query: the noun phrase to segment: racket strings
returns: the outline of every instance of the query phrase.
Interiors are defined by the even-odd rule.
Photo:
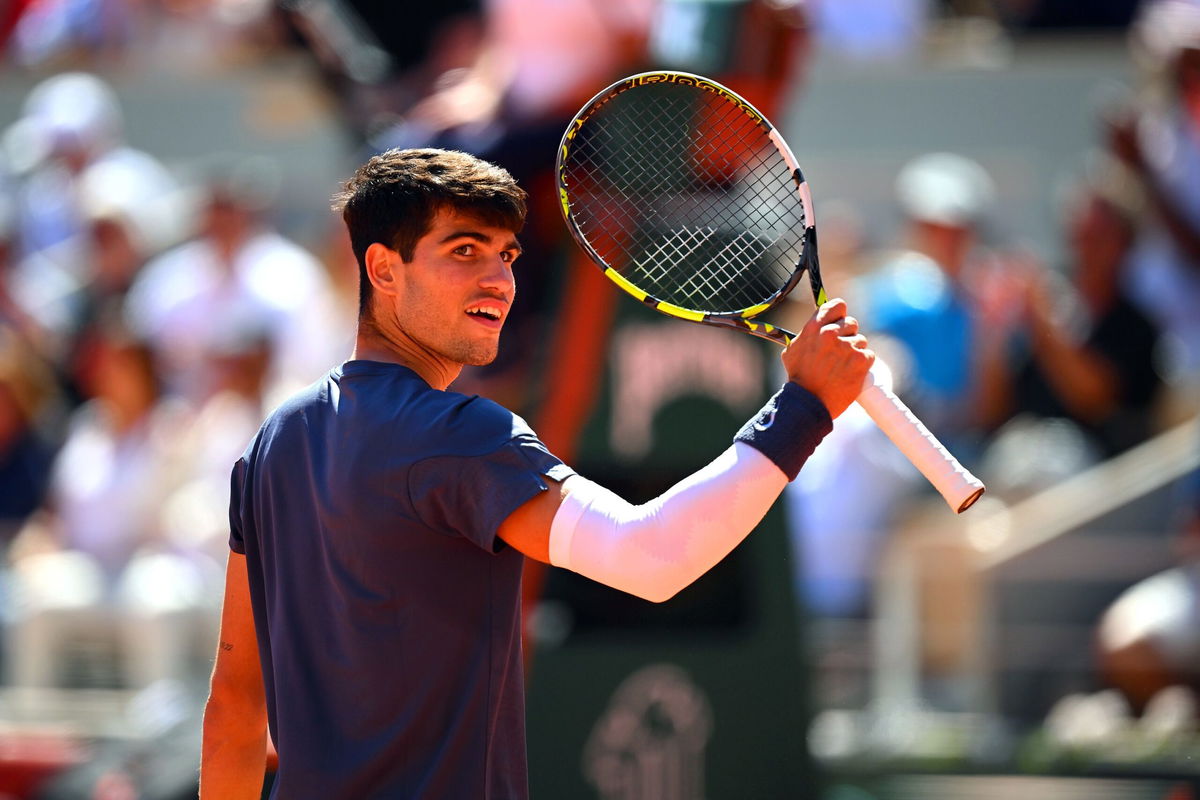
[[[732,103],[694,87],[660,84],[617,95],[599,108],[578,131],[563,163],[563,177],[576,227],[602,261],[653,297],[687,308],[712,313],[729,313],[770,301],[786,285],[795,271],[803,246],[804,213],[796,195],[790,166],[771,140],[766,129]]]

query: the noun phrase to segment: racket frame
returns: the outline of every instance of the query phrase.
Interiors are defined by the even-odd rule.
[[[598,93],[582,107],[569,124],[562,138],[556,160],[555,173],[560,205],[564,220],[574,240],[617,286],[640,302],[660,312],[677,318],[709,325],[735,329],[786,347],[797,334],[769,323],[755,321],[756,317],[775,307],[789,295],[807,271],[814,296],[818,306],[828,300],[821,282],[817,253],[815,221],[810,191],[795,157],[783,138],[769,120],[747,100],[725,86],[696,74],[677,71],[654,71],[640,73],[618,81]],[[804,239],[799,258],[788,280],[763,302],[741,309],[725,312],[706,312],[687,308],[658,298],[629,281],[594,249],[572,213],[570,193],[565,178],[567,160],[578,132],[593,114],[617,96],[640,86],[665,82],[695,87],[718,94],[735,106],[767,134],[790,168],[803,211],[805,224]]]

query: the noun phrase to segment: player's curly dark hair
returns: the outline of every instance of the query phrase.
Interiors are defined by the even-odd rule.
[[[365,267],[365,252],[372,243],[381,243],[397,251],[404,261],[411,261],[417,241],[427,233],[436,214],[442,209],[450,208],[476,216],[485,224],[518,232],[523,228],[526,214],[526,193],[507,170],[463,152],[425,148],[401,150],[393,149],[374,156],[357,170],[334,200],[334,209],[343,215],[359,267],[359,314],[364,315],[372,291]]]

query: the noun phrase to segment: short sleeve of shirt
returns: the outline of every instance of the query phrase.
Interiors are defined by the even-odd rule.
[[[497,527],[518,507],[548,487],[545,478],[561,481],[575,473],[548,451],[544,444],[530,432],[518,434],[490,453],[475,455],[442,455],[430,457],[414,464],[409,473],[410,502],[425,525],[437,531],[459,535],[488,551],[499,551],[503,544],[496,541]]]
[[[231,481],[229,511],[229,520],[230,528],[229,547],[234,552],[244,555],[245,551],[244,535],[241,516],[241,503],[244,477],[246,468],[246,462],[243,457],[235,463],[231,473]]]

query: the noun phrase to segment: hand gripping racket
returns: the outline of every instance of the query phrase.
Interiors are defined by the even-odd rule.
[[[786,346],[796,334],[755,319],[785,298],[807,270],[817,305],[827,300],[819,272],[816,231],[810,190],[790,149],[770,122],[742,97],[712,80],[682,72],[646,72],[616,82],[589,101],[569,124],[560,145],[556,173],[562,210],[571,235],[614,283],[642,302],[663,313],[694,322],[731,328]],[[985,488],[872,372],[856,400],[959,514],[973,504]]]

